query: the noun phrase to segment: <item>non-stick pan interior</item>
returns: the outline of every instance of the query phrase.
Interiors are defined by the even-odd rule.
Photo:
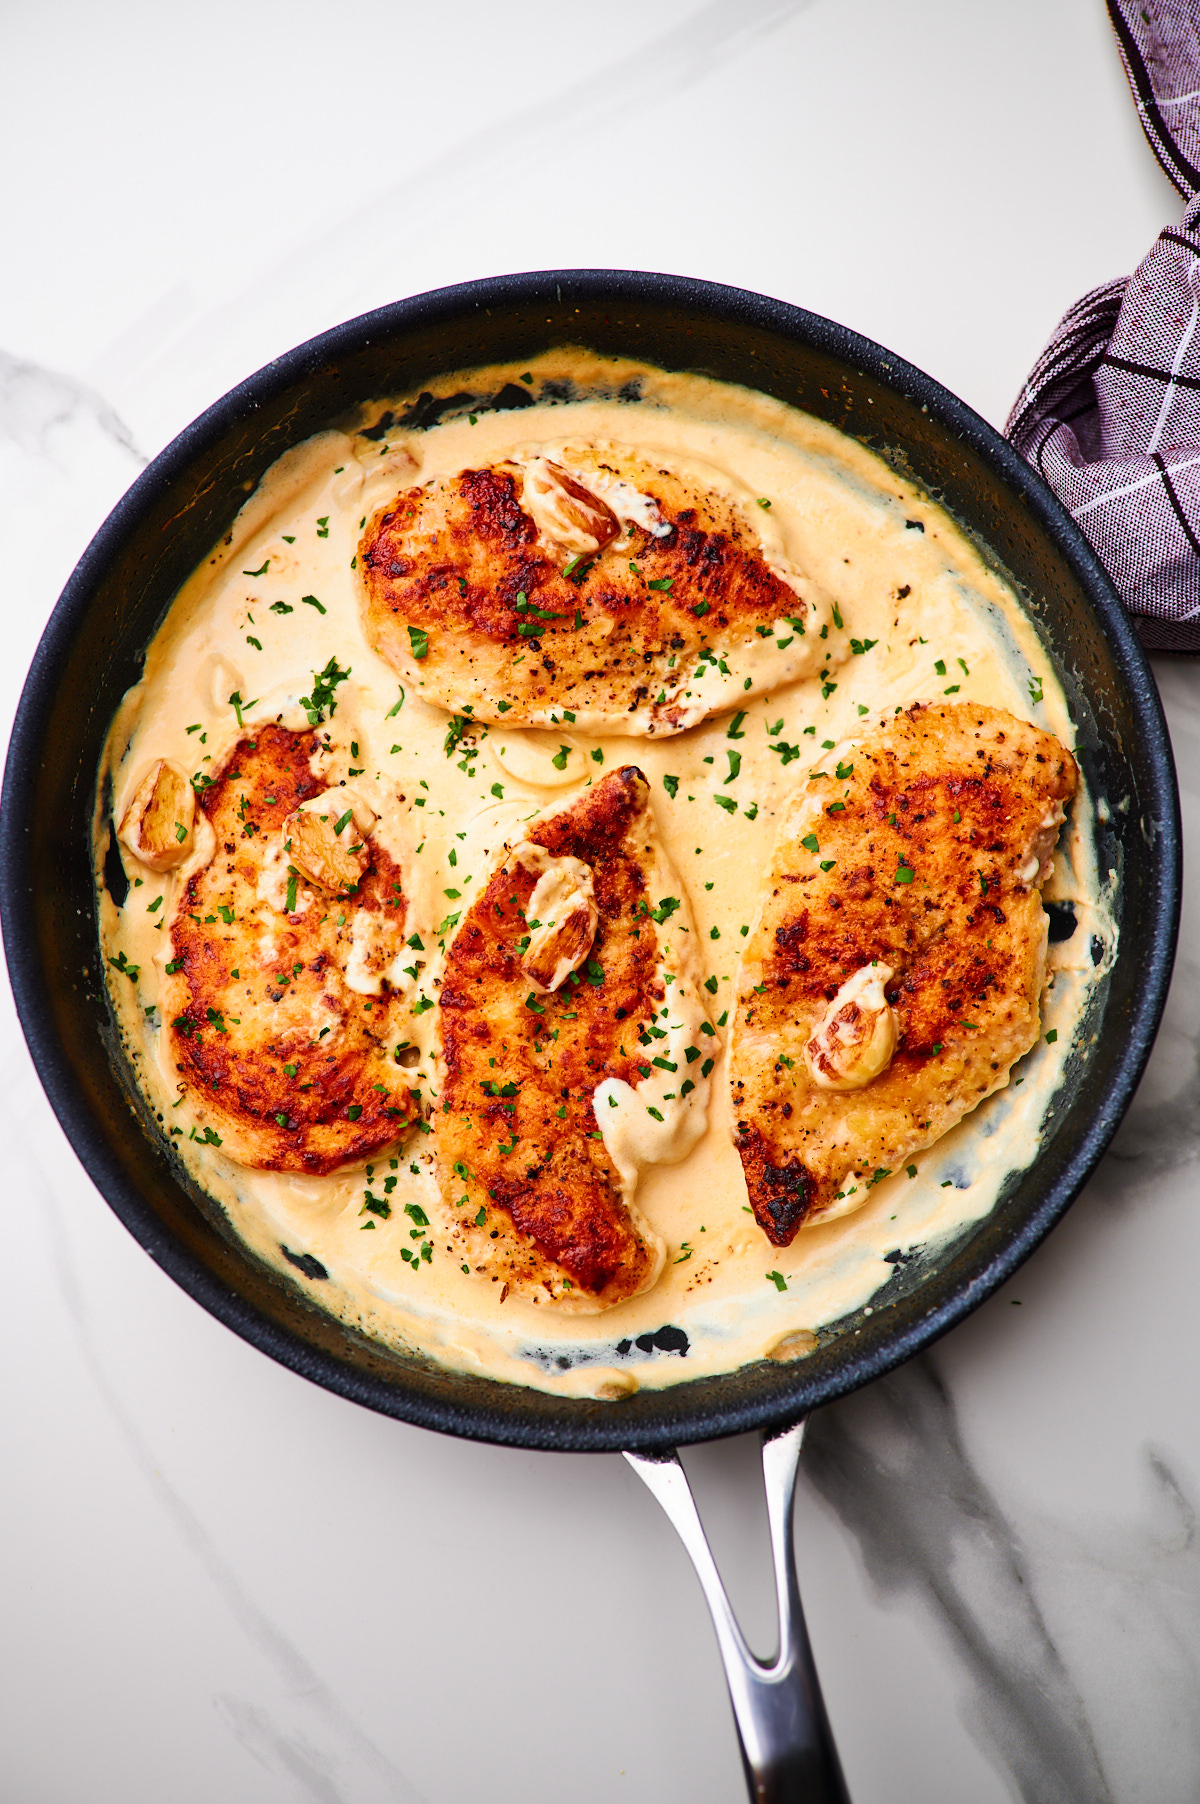
[[[550,272],[471,284],[406,301],[338,328],[261,370],[194,423],[149,467],[98,533],[66,588],[40,646],[15,725],[0,811],[0,913],[18,1007],[43,1083],[77,1153],[114,1209],[156,1260],[210,1311],[283,1364],[370,1407],[437,1429],[527,1446],[568,1449],[664,1446],[790,1420],[890,1367],[960,1318],[1015,1268],[1067,1206],[1113,1133],[1149,1054],[1169,979],[1179,906],[1180,837],[1173,767],[1154,682],[1104,574],[1069,517],[991,429],[930,379],[863,339],[811,314],[734,289],[640,273]],[[318,1280],[282,1281],[234,1241],[159,1137],[135,1096],[110,1026],[98,946],[90,855],[94,776],[108,725],[171,598],[281,452],[319,430],[352,419],[360,402],[409,391],[451,370],[527,357],[566,342],[751,386],[816,414],[882,453],[950,510],[1018,587],[1059,674],[1079,730],[1078,753],[1094,794],[1107,800],[1099,868],[1116,871],[1120,956],[1099,987],[1035,1165],[1012,1181],[993,1214],[936,1257],[902,1266],[872,1310],[837,1325],[807,1359],[638,1393],[617,1405],[575,1400],[448,1373],[418,1358],[400,1358],[344,1328],[307,1300]]]

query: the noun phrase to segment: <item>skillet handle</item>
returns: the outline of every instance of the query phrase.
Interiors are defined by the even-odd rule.
[[[762,1458],[779,1615],[779,1650],[770,1664],[759,1661],[750,1651],[740,1631],[705,1536],[686,1475],[674,1450],[662,1455],[623,1454],[673,1523],[692,1561],[712,1616],[725,1670],[750,1797],[754,1804],[850,1804],[818,1681],[799,1597],[792,1533],[794,1492],[804,1421],[774,1436],[763,1435]]]

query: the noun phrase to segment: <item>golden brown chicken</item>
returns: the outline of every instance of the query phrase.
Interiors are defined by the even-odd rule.
[[[617,446],[570,445],[555,452],[443,476],[401,494],[371,519],[358,547],[364,623],[368,641],[430,700],[494,723],[552,725],[565,715],[583,730],[644,736],[676,733],[769,687],[820,671],[845,654],[828,599],[777,551],[765,549],[751,506]]]
[[[185,877],[170,926],[171,949],[161,1006],[173,1064],[203,1127],[203,1136],[242,1163],[262,1169],[322,1174],[372,1155],[406,1134],[420,1106],[391,1056],[402,998],[397,987],[408,913],[403,871],[367,830],[374,818],[345,788],[328,789],[312,768],[321,751],[320,735],[268,725],[241,738],[198,801],[198,813],[211,828],[211,858]]]
[[[765,883],[765,900],[742,961],[728,1075],[736,1135],[754,1214],[773,1245],[788,1245],[802,1224],[859,1207],[874,1183],[938,1138],[1008,1078],[1009,1067],[1037,1041],[1048,929],[1039,891],[1078,772],[1071,755],[1055,738],[1000,710],[981,705],[917,705],[827,756],[785,817]]]
[[[644,776],[627,766],[529,830],[527,838],[508,850],[449,947],[441,996],[442,1082],[434,1118],[439,1179],[466,1264],[519,1294],[586,1310],[606,1307],[650,1287],[661,1269],[664,1248],[631,1205],[639,1159],[681,1158],[703,1127],[712,1036],[681,934],[691,921],[677,882],[661,859]]]

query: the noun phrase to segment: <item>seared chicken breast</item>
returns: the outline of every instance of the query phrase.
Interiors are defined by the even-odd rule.
[[[772,1245],[787,1246],[802,1225],[858,1207],[874,1183],[942,1135],[1008,1077],[1010,1068],[1038,1039],[1048,926],[1039,891],[1078,772],[1070,754],[1054,737],[1002,711],[982,705],[916,705],[826,756],[785,817],[767,876],[764,902],[741,963],[729,1066],[733,1120],[753,1212]]]
[[[401,1139],[417,1116],[418,1102],[393,1060],[403,980],[398,971],[409,913],[403,870],[369,832],[375,817],[345,786],[327,789],[320,775],[321,735],[268,725],[242,737],[198,799],[196,867],[185,872],[170,927],[171,951],[161,1005],[171,1061],[210,1139],[235,1160],[260,1169],[322,1174],[362,1159]]]
[[[682,932],[691,929],[689,910],[658,846],[646,781],[637,769],[618,770],[510,846],[450,944],[441,994],[442,1082],[434,1118],[437,1171],[465,1264],[521,1295],[589,1311],[609,1306],[650,1287],[662,1267],[664,1246],[631,1205],[639,1162],[682,1158],[703,1129],[712,1036]]]
[[[711,486],[612,445],[569,445],[541,454],[439,477],[402,493],[369,521],[358,550],[367,639],[405,678],[421,684],[426,698],[484,721],[555,725],[565,711],[585,731],[645,736],[676,733],[747,697],[820,670],[843,655],[830,601],[762,537],[773,530],[766,512]]]

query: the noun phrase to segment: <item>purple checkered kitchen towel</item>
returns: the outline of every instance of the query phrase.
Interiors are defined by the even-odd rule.
[[[1163,169],[1187,202],[1179,227],[1164,231],[1132,276],[1104,284],[1084,296],[1064,317],[1031,373],[1006,423],[1006,437],[1044,477],[1088,537],[1131,613],[1143,644],[1152,649],[1200,652],[1200,0],[1108,0],[1108,8],[1144,130]]]

